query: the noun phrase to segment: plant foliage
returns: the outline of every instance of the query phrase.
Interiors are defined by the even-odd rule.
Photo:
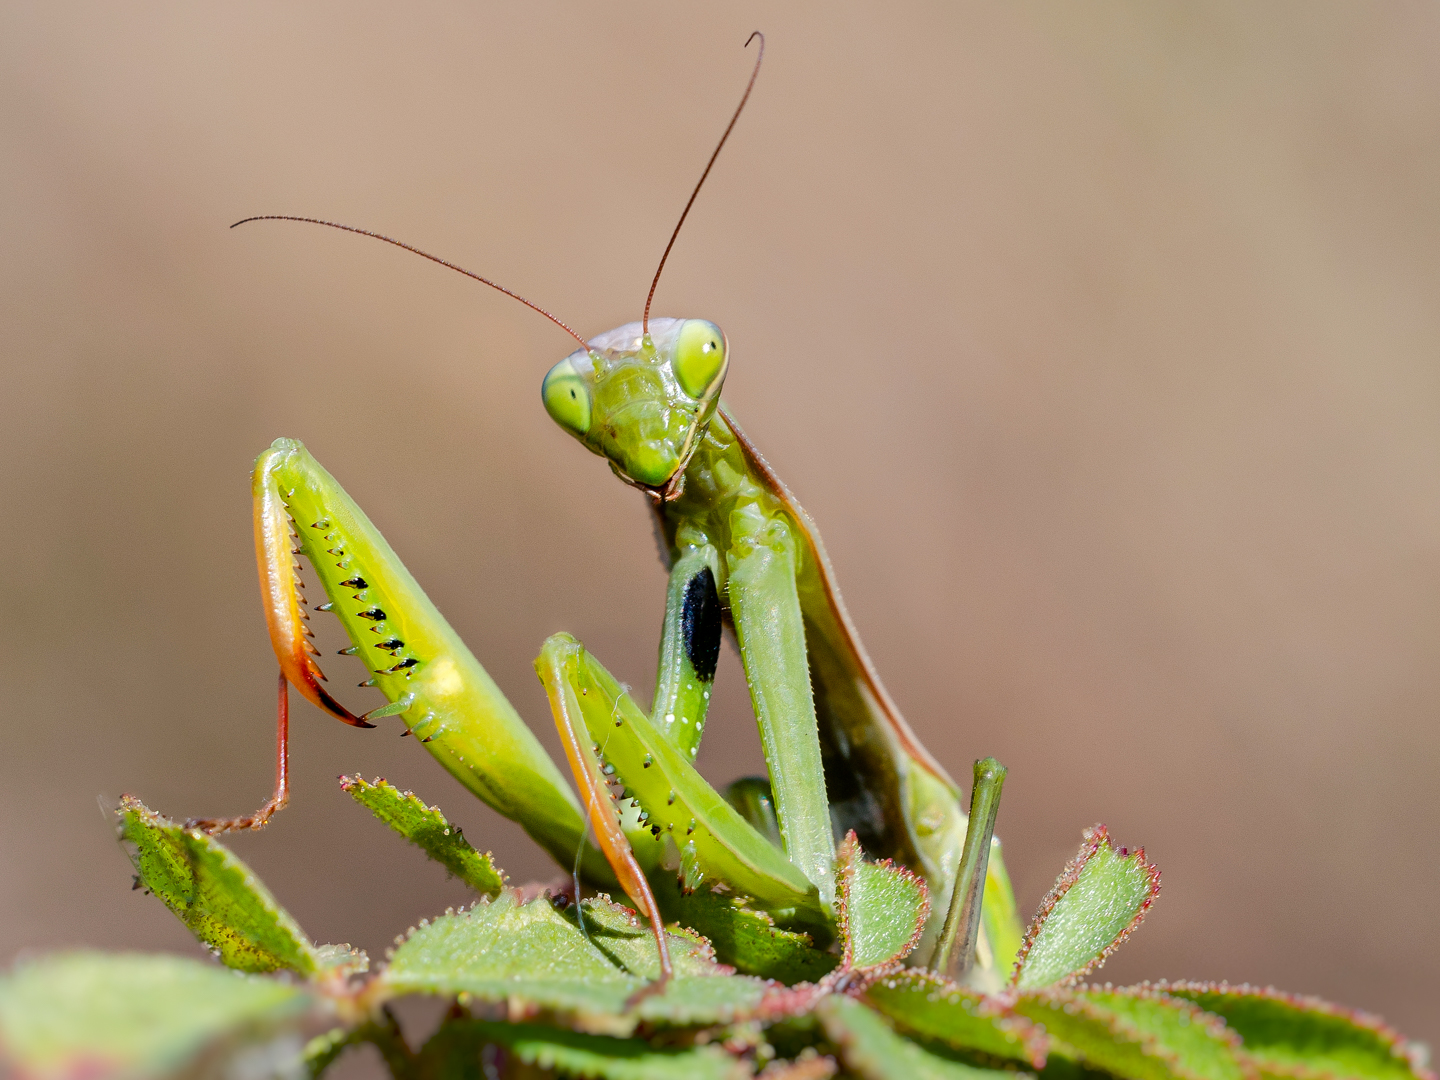
[[[902,868],[866,860],[854,833],[842,844],[837,865],[839,941],[823,952],[721,889],[671,898],[681,916],[667,931],[676,977],[651,993],[660,964],[648,924],[608,897],[516,892],[436,809],[384,783],[345,778],[344,787],[380,819],[477,891],[473,905],[419,922],[373,974],[361,952],[313,943],[243,862],[213,837],[164,818],[128,797],[116,813],[140,886],[157,896],[214,953],[219,965],[177,957],[75,952],[21,963],[0,980],[0,1052],[18,1076],[32,1078],[321,1074],[353,1046],[373,1045],[394,1076],[403,1078],[572,1077],[607,1080],[825,1080],[836,1073],[876,1080],[1000,1080],[999,1073],[1151,1080],[1431,1080],[1421,1050],[1375,1019],[1310,998],[1227,984],[1161,983],[1119,988],[1081,983],[1139,923],[1158,894],[1159,874],[1139,850],[1116,848],[1102,825],[1090,830],[1025,934],[1008,988],[989,996],[912,965],[931,902],[922,879]],[[444,1023],[423,1044],[412,1048],[387,1005],[415,993],[450,1002]],[[695,926],[717,928],[745,945],[749,974],[717,960],[715,947]]]

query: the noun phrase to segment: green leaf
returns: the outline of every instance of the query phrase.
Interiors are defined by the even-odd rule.
[[[899,960],[912,951],[919,942],[930,908],[928,891],[923,879],[905,868],[894,866],[889,859],[875,864],[864,861],[856,833],[852,830],[842,844],[838,856],[838,914],[844,948],[843,966],[847,969],[863,969]]]
[[[788,985],[801,981],[816,982],[838,965],[840,957],[814,947],[811,937],[805,933],[778,928],[769,914],[749,907],[745,898],[736,894],[715,892],[703,887],[686,895],[669,878],[655,883],[655,892],[666,918],[693,928],[711,942],[719,960],[734,967],[743,974],[775,979]]]
[[[1052,1037],[1064,1044],[1063,1053],[1126,1080],[1246,1080],[1247,1073],[1238,1059],[1239,1039],[1220,1021],[1195,1006],[1145,987],[1105,989],[1087,987],[1080,990],[1052,989],[1019,996],[1014,1008],[1043,1026]]]
[[[660,973],[659,958],[650,924],[631,909],[614,902],[605,893],[584,900],[580,906],[570,905],[560,914],[579,929],[588,939],[612,964],[647,981],[658,978]],[[729,970],[718,965],[709,942],[692,930],[670,928],[668,935],[673,973],[678,976],[709,976],[730,974]]]
[[[649,981],[617,965],[601,948],[602,944],[637,970],[658,970],[658,961],[639,959],[655,947],[628,928],[619,936],[608,915],[581,930],[572,917],[557,911],[546,897],[523,903],[507,889],[496,899],[421,925],[396,951],[381,979],[387,993],[465,994],[476,1000],[507,1004],[512,1017],[557,1013],[585,1031],[627,1035],[641,1020],[669,1024],[727,1024],[757,1012],[784,989],[751,977],[722,974],[726,969],[708,965],[697,954],[695,937],[671,931],[670,942],[678,973],[662,993],[643,997],[632,1010],[625,1003]]]
[[[143,886],[158,896],[198,939],[211,948],[226,966],[253,973],[287,969],[307,977],[335,965],[363,967],[362,955],[347,951],[341,956],[323,957],[296,923],[247,866],[217,840],[197,830],[188,830],[145,807],[140,801],[126,795],[118,812],[120,837],[126,842],[138,876],[137,887]]]
[[[299,1056],[298,1026],[315,1002],[304,989],[273,979],[237,974],[209,963],[174,956],[71,952],[21,964],[0,980],[0,1074],[7,1074],[6,1064],[30,1080],[87,1076],[164,1078],[185,1069],[203,1054],[246,1049],[262,1058],[276,1054]],[[287,1036],[267,1050],[253,1044]]]
[[[479,1074],[477,1067],[486,1044],[501,1044],[525,1064],[568,1076],[606,1080],[745,1080],[752,1074],[748,1064],[713,1045],[690,1048],[656,1048],[639,1039],[619,1039],[530,1024],[511,1024],[472,1020],[447,1020],[419,1053],[422,1073],[431,1080],[466,1080]]]
[[[1324,1002],[1318,998],[1288,994],[1274,989],[1221,983],[1180,982],[1156,984],[1156,989],[1185,999],[1222,1018],[1243,1041],[1244,1056],[1255,1062],[1265,1074],[1316,1080],[1335,1078],[1362,1078],[1366,1080],[1434,1080],[1425,1066],[1425,1053],[1377,1017]]]
[[[848,1070],[867,1080],[1013,1080],[1030,1074],[980,1068],[930,1051],[894,1032],[880,1015],[855,999],[833,994],[819,1002],[816,1012],[830,1041],[835,1045]]]
[[[1114,849],[1104,824],[1085,831],[1083,846],[1045,898],[1022,943],[1010,985],[1025,991],[1060,983],[1070,984],[1099,966],[1139,924],[1159,893],[1159,870],[1144,861],[1144,849]]]
[[[863,1000],[881,1013],[903,1031],[965,1050],[1002,1058],[1023,1060],[1038,1069],[1045,1067],[1047,1042],[1044,1031],[1027,1019],[1005,1008],[996,998],[988,997],[930,974],[913,970],[880,978],[866,988]]]
[[[411,792],[401,792],[381,778],[369,783],[358,776],[340,779],[341,787],[377,818],[424,851],[429,857],[445,866],[448,871],[482,895],[494,897],[504,885],[504,874],[494,866],[490,853],[480,854],[463,836],[459,827],[452,825],[438,808],[427,806]]]

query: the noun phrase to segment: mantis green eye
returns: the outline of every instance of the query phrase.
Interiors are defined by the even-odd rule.
[[[675,343],[672,365],[677,380],[687,395],[699,400],[711,395],[723,377],[726,364],[726,347],[724,335],[716,325],[704,320],[692,319],[685,322],[680,330]]]
[[[591,401],[589,389],[584,379],[577,373],[570,357],[568,357],[555,365],[546,376],[542,384],[542,400],[547,411],[557,423],[577,436],[583,437],[588,431],[591,423]]]

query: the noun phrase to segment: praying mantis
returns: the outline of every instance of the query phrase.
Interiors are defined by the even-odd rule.
[[[821,950],[836,937],[836,838],[853,831],[869,857],[890,859],[922,876],[937,901],[919,954],[950,958],[955,937],[978,942],[970,980],[998,989],[1021,937],[994,829],[994,803],[968,823],[959,788],[916,737],[881,684],[846,611],[817,528],[719,400],[730,362],[729,340],[710,320],[650,317],[656,287],[682,225],[753,90],[765,48],[760,46],[749,83],[666,245],[639,320],[586,340],[549,312],[492,281],[388,237],[332,222],[278,215],[246,220],[306,220],[381,239],[470,276],[541,313],[580,345],[545,375],[540,396],[550,417],[647,498],[668,555],[669,577],[653,703],[646,711],[573,636],[558,634],[545,641],[536,664],[579,797],[508,700],[437,610],[363,511],[299,441],[279,438],[255,463],[252,488],[259,577],[269,633],[279,663],[276,792],[260,810],[245,818],[190,822],[208,832],[261,827],[287,801],[288,688],[354,727],[393,715],[470,791],[520,826],[564,867],[593,888],[621,888],[654,928],[663,984],[672,971],[663,925],[674,920],[725,938],[728,919],[750,918]],[[738,646],[769,773],[718,792],[694,769],[726,625]],[[305,555],[351,643],[387,704],[358,717],[328,694],[311,637],[296,555]],[[958,880],[975,883],[961,920]]]

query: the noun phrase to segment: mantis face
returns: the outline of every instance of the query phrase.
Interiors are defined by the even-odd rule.
[[[550,416],[594,453],[606,457],[621,479],[669,499],[680,492],[677,481],[717,407],[728,360],[727,340],[716,324],[700,319],[651,319],[648,336],[637,321],[592,338],[588,350],[577,350],[551,368],[542,385],[542,399]]]

